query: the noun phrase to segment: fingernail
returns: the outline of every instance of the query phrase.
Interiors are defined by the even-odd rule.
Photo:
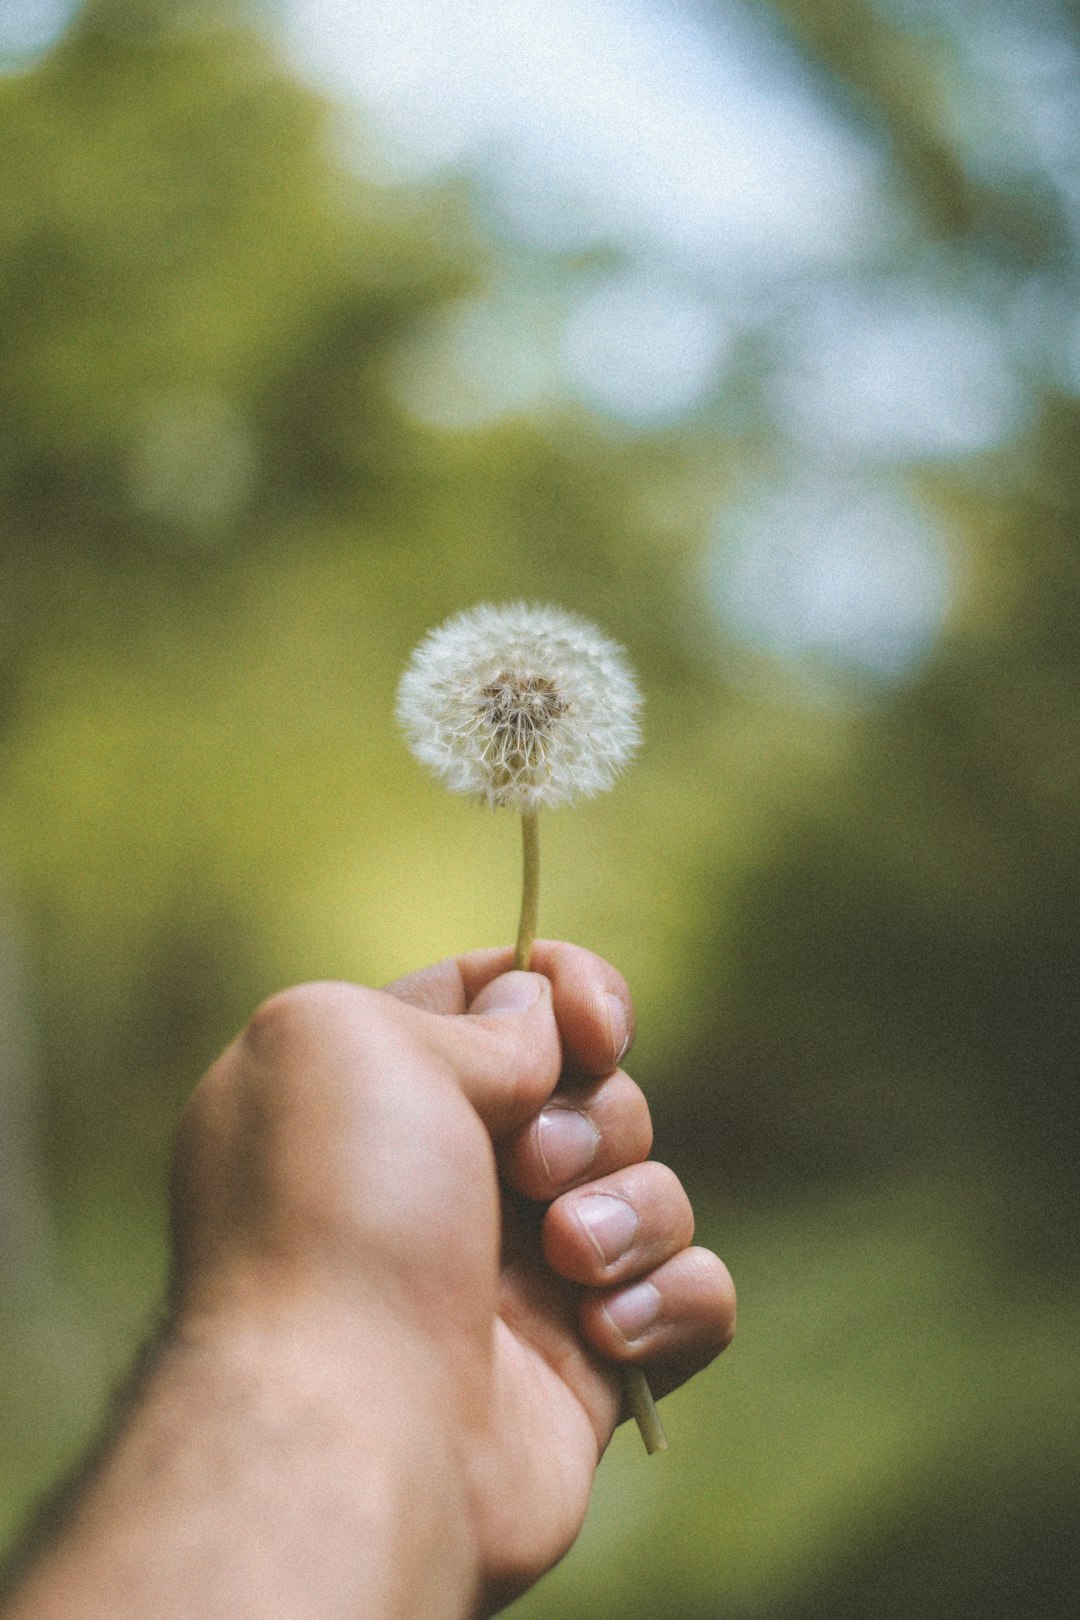
[[[631,1245],[639,1224],[638,1213],[622,1198],[601,1194],[592,1194],[581,1199],[575,1206],[576,1213],[603,1262],[608,1265],[622,1256]]]
[[[605,1313],[625,1342],[631,1343],[637,1339],[652,1325],[659,1313],[661,1296],[655,1286],[648,1282],[640,1282],[608,1299],[603,1308]]]
[[[619,1065],[629,1046],[629,1033],[626,1011],[622,1000],[612,993],[606,993],[610,1031],[615,1064]]]
[[[595,1159],[600,1139],[599,1131],[588,1117],[580,1111],[553,1105],[542,1110],[538,1118],[537,1139],[538,1151],[549,1179],[553,1185],[562,1185],[585,1173]]]
[[[497,978],[484,988],[470,1007],[470,1012],[479,1014],[498,1013],[521,1013],[536,1003],[547,982],[541,975],[517,971],[512,971]]]

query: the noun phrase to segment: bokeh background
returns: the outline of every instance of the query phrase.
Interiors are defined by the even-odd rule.
[[[647,748],[613,796],[548,822],[543,929],[608,954],[635,986],[642,1027],[632,1066],[654,1103],[659,1152],[681,1171],[740,1286],[740,1337],[716,1369],[665,1404],[673,1450],[646,1464],[633,1435],[616,1437],[580,1546],[516,1611],[525,1617],[697,1620],[1003,1620],[1077,1613],[1076,1090],[1080,1055],[1080,6],[1061,0],[219,0],[2,0],[0,41],[0,1537],[93,1434],[104,1399],[160,1308],[168,1142],[187,1090],[261,996],[290,981],[337,974],[376,983],[443,954],[510,938],[516,902],[516,830],[423,780],[392,727],[393,688],[423,630],[476,599],[552,601],[585,613],[628,647],[647,692]]]

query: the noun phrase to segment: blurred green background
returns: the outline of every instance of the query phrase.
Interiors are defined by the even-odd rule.
[[[641,1029],[632,1067],[653,1101],[658,1153],[679,1169],[740,1288],[740,1338],[715,1369],[665,1404],[673,1450],[646,1465],[633,1436],[617,1436],[580,1546],[516,1611],[525,1616],[754,1620],[1073,1615],[1078,1601],[1075,1140],[1080,1031],[1080,8],[1066,0],[398,0],[285,0],[266,6],[155,0],[4,0],[0,29],[0,1535],[12,1538],[32,1502],[93,1434],[105,1396],[157,1314],[164,1264],[163,1186],[173,1125],[192,1083],[260,997],[287,982],[336,974],[375,983],[445,954],[511,937],[518,841],[511,824],[446,796],[413,765],[391,721],[399,669],[424,629],[474,600],[536,599],[579,609],[626,645],[647,689],[647,748],[615,794],[548,823],[543,928],[612,957],[636,989]]]

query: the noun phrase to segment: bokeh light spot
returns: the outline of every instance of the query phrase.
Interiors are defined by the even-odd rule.
[[[816,94],[813,82],[763,18],[734,5],[717,6],[706,23],[691,4],[660,7],[634,0],[400,0],[393,6],[360,9],[353,0],[289,0],[283,9],[286,39],[300,67],[341,97],[364,108],[383,142],[383,160],[407,175],[465,166],[484,173],[514,233],[547,248],[573,241],[615,242],[628,251],[665,252],[683,263],[743,275],[751,264],[771,275],[810,262],[831,262],[873,230],[879,209],[879,159]]]
[[[811,302],[795,322],[788,361],[773,388],[778,417],[795,437],[810,444],[893,460],[963,456],[984,450],[1013,436],[1027,421],[1030,401],[1010,365],[999,327],[972,305],[924,287],[836,288]]]
[[[876,682],[896,682],[915,670],[926,657],[947,620],[951,596],[950,572],[943,543],[925,517],[901,494],[885,485],[823,478],[819,481],[798,480],[721,514],[708,562],[708,591],[723,629],[738,642],[791,664],[846,671]]]
[[[705,300],[655,283],[654,279],[634,276],[589,290],[572,312],[563,337],[563,356],[571,385],[587,403],[632,422],[651,423],[680,416],[701,403],[715,381],[727,342],[716,306]]]
[[[19,65],[28,58],[38,55],[53,45],[69,24],[78,8],[78,0],[4,0],[0,7],[0,64]]]

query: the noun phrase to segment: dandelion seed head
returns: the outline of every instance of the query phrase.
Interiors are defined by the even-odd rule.
[[[567,804],[610,788],[639,743],[640,695],[623,650],[579,616],[544,606],[483,604],[453,617],[428,634],[415,651],[398,689],[397,717],[416,757],[449,788],[524,813]]]

